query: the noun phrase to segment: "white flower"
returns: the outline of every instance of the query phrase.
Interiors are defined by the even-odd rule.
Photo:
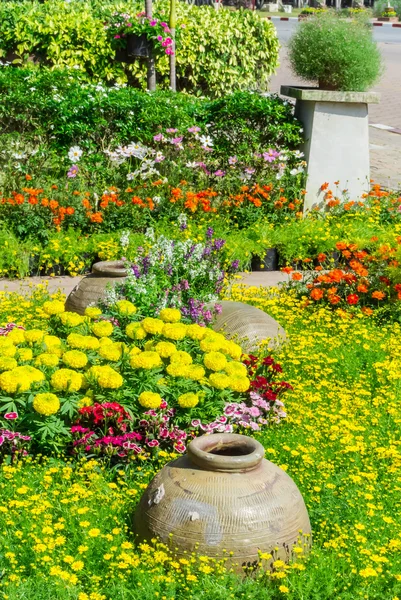
[[[121,232],[120,243],[123,249],[127,248],[129,244],[130,235],[130,231],[129,230]]]
[[[201,146],[211,147],[213,146],[213,142],[211,137],[203,135],[199,137],[200,143],[203,145]]]
[[[145,237],[153,241],[155,240],[155,232],[153,228],[151,227],[150,227],[146,229],[145,233]]]
[[[153,198],[153,202],[156,204],[159,204],[160,203],[162,199],[161,196],[154,196]]]
[[[198,167],[198,163],[196,162],[187,162],[186,165],[187,168],[196,168]]]
[[[291,170],[290,173],[293,176],[295,176],[299,174],[304,172],[304,169],[302,167],[298,167]]]
[[[79,161],[83,153],[83,152],[79,146],[75,146],[71,147],[68,153],[68,157],[71,162],[75,163]]]

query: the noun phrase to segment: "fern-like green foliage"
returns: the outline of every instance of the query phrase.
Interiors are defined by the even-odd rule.
[[[325,14],[302,23],[290,41],[289,46],[289,57],[293,71],[300,77],[305,80],[318,83],[321,89],[326,89],[361,92],[365,91],[377,81],[382,71],[382,60],[379,48],[373,39],[371,28],[365,24],[357,21],[346,21],[338,18],[334,15]]]

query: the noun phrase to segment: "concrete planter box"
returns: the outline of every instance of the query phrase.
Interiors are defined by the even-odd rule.
[[[327,182],[331,189],[335,189],[334,181],[339,181],[340,190],[347,189],[349,198],[353,200],[359,199],[361,195],[369,190],[370,169],[369,156],[368,103],[379,103],[380,95],[372,92],[346,92],[321,90],[317,88],[309,88],[281,86],[281,94],[296,99],[295,115],[303,124],[305,140],[303,150],[307,164],[307,180],[304,212],[308,211],[323,200],[321,185]]]
[[[292,14],[292,6],[290,5],[283,5],[283,8],[282,6],[284,13],[290,14],[291,12]]]
[[[279,11],[279,7],[278,3],[269,3],[265,6],[267,6],[267,11],[270,12],[277,12]]]
[[[377,19],[380,22],[391,22],[398,23],[399,20],[398,17],[381,17]]]

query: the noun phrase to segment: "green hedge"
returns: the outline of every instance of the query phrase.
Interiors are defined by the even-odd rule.
[[[130,65],[115,62],[113,49],[104,26],[108,14],[114,10],[127,12],[133,15],[143,9],[143,5],[135,2],[111,0],[100,2],[96,0],[70,0],[52,0],[42,3],[35,0],[0,3],[0,56],[17,64],[30,60],[52,67],[78,69],[90,79],[130,84],[144,88],[146,84],[146,66],[142,60]],[[273,24],[251,11],[231,11],[227,9],[216,10],[212,7],[196,7],[179,2],[177,7],[178,27],[183,26],[177,51],[177,66],[178,88],[182,90],[219,96],[236,89],[259,88],[266,90],[269,78],[277,66],[279,45]],[[168,55],[159,55],[156,62],[159,86],[168,88]],[[167,3],[155,3],[155,10],[167,18]]]
[[[276,96],[265,96],[257,93],[237,92],[228,95],[224,98],[211,101],[184,94],[161,91],[154,93],[146,93],[127,87],[118,89],[96,85],[83,81],[78,73],[70,75],[64,70],[35,70],[7,67],[0,70],[0,146],[6,147],[9,139],[17,140],[19,148],[24,149],[24,141],[41,142],[52,148],[66,150],[74,143],[88,149],[101,150],[108,146],[135,141],[150,142],[156,133],[169,127],[179,127],[181,131],[193,125],[210,125],[209,130],[213,137],[216,154],[231,152],[241,155],[241,150],[246,154],[262,147],[295,147],[301,142],[300,125],[293,115],[292,106]]]

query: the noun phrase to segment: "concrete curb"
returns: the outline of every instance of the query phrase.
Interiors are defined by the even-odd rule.
[[[401,23],[381,22],[375,21],[371,21],[372,26],[383,26],[388,27],[401,28]],[[267,16],[266,19],[274,21],[298,21],[298,17],[283,17]]]
[[[401,28],[401,23],[380,22],[373,22],[372,25],[375,26],[384,26],[389,27]]]

